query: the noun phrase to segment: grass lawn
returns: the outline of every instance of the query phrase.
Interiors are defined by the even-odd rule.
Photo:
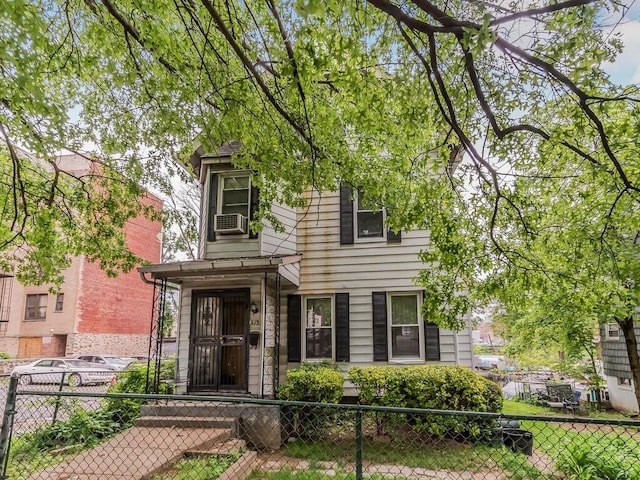
[[[85,448],[81,445],[72,446],[57,454],[48,451],[26,450],[20,450],[24,443],[23,439],[16,437],[12,441],[7,470],[8,478],[26,478],[33,474],[60,463],[73,457]]]
[[[185,458],[179,461],[165,472],[153,476],[151,480],[212,480],[217,478],[229,468],[234,463],[235,463],[242,454],[238,453],[236,454],[213,455]]]
[[[335,473],[331,475],[316,471],[294,471],[289,469],[285,469],[277,472],[267,472],[255,471],[247,480],[288,480],[292,479],[301,480],[356,480],[356,477],[354,473],[344,474],[346,473]],[[380,475],[366,476],[367,480],[402,480],[403,477],[385,477]]]
[[[365,439],[363,443],[363,460],[378,464],[393,464],[437,470],[446,470],[479,471],[486,465],[495,449],[486,445],[476,444],[463,444],[444,440],[436,442],[410,442],[383,443]],[[287,456],[306,459],[311,462],[333,461],[352,464],[355,460],[355,440],[320,440],[306,441],[300,439],[286,445],[281,449],[281,453]]]
[[[556,408],[556,410],[546,407],[520,402],[513,400],[503,400],[503,406],[502,413],[513,415],[555,415],[558,413]]]

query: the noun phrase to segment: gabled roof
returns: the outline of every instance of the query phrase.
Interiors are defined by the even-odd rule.
[[[190,157],[190,162],[194,173],[199,179],[200,173],[200,169],[203,158],[229,158],[240,151],[241,145],[237,140],[223,143],[214,153],[207,153],[201,144],[199,144],[194,152]]]

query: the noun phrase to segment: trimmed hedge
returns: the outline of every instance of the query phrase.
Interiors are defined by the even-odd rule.
[[[278,397],[283,400],[328,403],[338,403],[342,399],[344,379],[342,374],[335,369],[324,365],[304,364],[299,368],[287,371],[287,381],[279,388]],[[282,406],[283,423],[283,432],[287,437],[322,438],[328,428],[336,422],[338,416],[334,409],[304,406],[288,406]]]
[[[300,368],[286,371],[287,380],[280,388],[278,394],[279,398],[283,400],[315,402],[328,403],[338,403],[342,399],[344,379],[341,373],[333,368],[320,365],[307,364],[303,364]]]
[[[499,412],[502,407],[502,391],[496,384],[464,367],[434,366],[379,367],[353,368],[349,371],[349,379],[358,389],[360,403],[369,405],[426,409],[489,412]],[[389,427],[409,424],[414,430],[442,437],[460,434],[466,437],[476,438],[490,434],[493,422],[483,419],[474,419],[469,417],[434,415],[415,416],[410,418],[406,415],[390,414],[384,415],[379,427]]]

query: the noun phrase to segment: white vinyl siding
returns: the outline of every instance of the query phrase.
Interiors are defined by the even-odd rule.
[[[272,214],[279,219],[284,228],[284,232],[277,232],[270,223],[266,222],[260,235],[261,239],[261,255],[277,255],[297,253],[297,230],[296,226],[297,218],[295,210],[290,207],[274,204],[271,208]]]
[[[319,295],[345,292],[350,294],[350,362],[345,368],[373,364],[372,320],[372,292],[380,291],[405,293],[418,290],[413,280],[421,269],[426,267],[418,258],[419,251],[427,246],[429,239],[428,232],[423,230],[402,232],[402,242],[390,244],[385,242],[367,243],[356,242],[352,245],[340,245],[339,231],[340,213],[338,192],[324,192],[318,205],[319,196],[316,191],[312,204],[299,215],[298,234],[298,250],[303,255],[300,270],[300,288],[296,293],[303,295]],[[440,329],[441,364],[459,364],[471,366],[471,337],[469,328],[457,334],[449,330]]]

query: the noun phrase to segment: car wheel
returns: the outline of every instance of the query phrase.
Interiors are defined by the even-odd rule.
[[[31,376],[27,374],[23,374],[19,376],[18,383],[21,385],[30,385],[32,382]]]
[[[68,381],[68,385],[72,387],[77,387],[82,385],[82,380],[79,374],[74,373],[69,376]]]

